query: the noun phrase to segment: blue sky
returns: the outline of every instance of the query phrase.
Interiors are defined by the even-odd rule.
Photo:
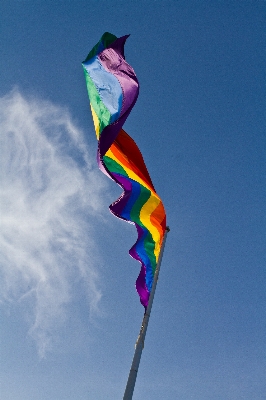
[[[134,285],[139,269],[138,263],[129,257],[128,250],[136,240],[135,227],[118,220],[109,213],[108,205],[120,195],[120,189],[97,170],[96,161],[96,141],[81,63],[105,30],[119,36],[131,33],[125,48],[126,59],[133,67],[140,82],[140,96],[124,127],[140,147],[156,189],[164,201],[170,229],[133,399],[172,400],[263,400],[266,391],[265,338],[265,84],[265,1],[81,1],[2,0],[0,14],[1,57],[0,118],[1,142],[1,290],[1,400],[101,400],[122,398],[143,313]]]

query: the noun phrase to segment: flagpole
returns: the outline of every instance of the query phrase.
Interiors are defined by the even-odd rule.
[[[149,299],[148,305],[144,315],[139,335],[136,342],[135,347],[135,351],[131,367],[129,374],[127,383],[124,395],[123,400],[132,400],[137,375],[141,357],[144,346],[144,342],[148,325],[149,320],[152,306],[155,292],[159,274],[162,258],[166,240],[167,234],[171,229],[167,226],[166,228],[160,253],[155,273],[152,288]]]

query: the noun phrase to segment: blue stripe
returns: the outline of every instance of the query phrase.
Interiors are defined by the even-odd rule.
[[[122,89],[118,80],[114,75],[109,72],[105,70],[97,56],[95,56],[87,61],[83,64],[85,68],[92,80],[97,90],[102,101],[106,107],[110,111],[111,117],[111,123],[115,122],[119,117],[122,106],[123,96]]]

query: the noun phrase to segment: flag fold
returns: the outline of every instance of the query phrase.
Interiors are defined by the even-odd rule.
[[[136,225],[138,237],[129,254],[141,263],[141,269],[136,282],[136,288],[143,306],[147,308],[159,254],[166,228],[166,216],[163,204],[156,192],[153,185],[139,148],[134,141],[122,128],[137,99],[139,91],[139,84],[133,68],[126,62],[124,54],[124,45],[129,35],[119,38],[109,33],[105,33],[100,40],[93,48],[83,63],[85,76],[98,145],[97,161],[100,169],[113,180],[123,188],[123,194],[110,207],[111,212],[119,218]]]

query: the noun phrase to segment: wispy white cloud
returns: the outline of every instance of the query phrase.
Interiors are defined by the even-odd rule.
[[[1,290],[0,299],[3,305],[20,301],[31,305],[34,317],[29,332],[37,342],[39,353],[42,358],[51,347],[54,333],[67,317],[66,308],[72,297],[72,283],[82,279],[87,285],[88,304],[92,313],[97,312],[101,293],[98,281],[97,262],[97,248],[93,239],[93,227],[101,210],[101,196],[106,184],[92,168],[90,161],[90,156],[81,131],[74,125],[67,110],[38,99],[26,99],[17,89],[0,99],[1,161],[1,234],[0,239],[1,253]]]

